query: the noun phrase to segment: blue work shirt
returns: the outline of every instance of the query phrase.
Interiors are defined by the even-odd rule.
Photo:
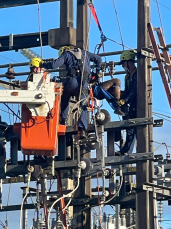
[[[78,65],[78,61],[75,56],[71,52],[67,51],[65,51],[59,58],[53,61],[45,63],[43,63],[43,67],[46,69],[55,69],[65,64],[66,68],[67,72],[68,71],[74,66],[76,66]],[[84,66],[84,70],[90,73],[91,69],[90,66],[90,62],[94,62],[96,65],[97,72],[98,70],[99,72],[101,68],[101,64],[102,62],[101,57],[97,55],[84,50],[81,50],[82,53],[81,58],[82,61]],[[84,59],[85,57],[85,61],[84,63]],[[73,49],[76,50],[78,49]]]

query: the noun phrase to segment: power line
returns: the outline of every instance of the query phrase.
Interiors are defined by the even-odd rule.
[[[154,114],[154,116],[161,118],[164,120],[165,120],[169,122],[171,122],[171,121],[165,118],[164,118],[161,116]]]
[[[118,25],[121,39],[122,44],[123,48],[124,51],[124,44],[122,34],[120,25],[119,20],[119,19],[116,7],[115,2],[116,1],[112,0],[113,2],[114,8],[116,15]]]
[[[164,144],[169,148],[171,148],[171,146],[170,146],[165,143],[163,143],[157,142],[153,140],[152,142],[157,144],[164,145]]]
[[[171,8],[170,8],[166,6],[161,3],[158,2],[158,4],[168,9],[169,10],[171,10]],[[158,0],[152,0],[156,2]]]
[[[17,63],[17,62],[13,60],[2,55],[0,55],[0,56],[4,58],[12,61],[16,63]]]
[[[40,39],[41,53],[41,60],[43,57],[43,52],[42,43],[42,39],[41,26],[40,12],[40,7],[39,0],[37,0],[38,8],[38,15],[39,29],[39,35],[40,33],[39,37],[40,35]]]
[[[166,113],[171,114],[171,112],[168,112],[157,109],[153,109],[153,110],[160,111],[164,113]]]
[[[154,114],[161,115],[167,117],[167,118],[171,118],[171,116],[168,116],[160,113],[154,112],[152,113]]]
[[[158,11],[160,22],[163,34],[164,36],[164,31],[161,17],[159,6],[158,0],[156,0]]]

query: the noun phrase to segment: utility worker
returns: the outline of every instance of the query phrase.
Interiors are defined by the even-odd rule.
[[[124,120],[129,119],[136,118],[137,114],[137,69],[135,65],[135,60],[136,52],[127,50],[122,53],[120,57],[120,63],[127,73],[125,77],[125,87],[124,91],[121,91],[121,96],[120,100],[121,104],[120,103],[121,108],[123,111],[128,110],[128,115],[124,116],[123,117]],[[136,133],[136,129],[127,129],[126,132],[126,140],[125,144],[121,150],[120,152],[122,156],[123,155],[129,151],[133,150],[133,146],[134,140]]]
[[[135,52],[133,51],[123,51],[120,57],[120,63],[127,73],[125,77],[125,87],[124,91],[120,91],[121,84],[120,80],[116,78],[98,84],[93,88],[94,96],[98,99],[106,99],[107,101],[113,109],[115,114],[122,115],[124,120],[132,118],[136,118],[137,96],[137,70],[135,64]],[[122,148],[120,153],[123,155],[123,154],[128,152],[134,140],[135,133],[135,129],[127,129],[126,132],[126,141],[124,147]]]
[[[91,61],[95,63],[96,65],[96,74],[98,74],[101,68],[101,57],[95,54],[89,52],[85,50],[82,50],[78,48],[72,48],[68,46],[64,46],[59,49],[59,58],[55,60],[45,63],[41,65],[46,69],[55,69],[63,65],[63,63],[66,67],[67,72],[67,76],[64,80],[63,82],[64,88],[63,94],[61,100],[61,115],[60,113],[61,119],[62,119],[61,124],[65,124],[68,116],[69,105],[69,101],[71,96],[79,96],[80,92],[80,88],[82,85],[81,99],[87,97],[88,93],[88,82],[90,75],[90,63]],[[78,130],[80,134],[80,135],[84,136],[85,134],[85,130],[87,130],[88,118],[87,108],[87,104],[83,103],[82,102],[80,106],[82,109],[78,122]]]
[[[30,73],[27,79],[27,81],[33,81],[33,74],[35,74],[43,72],[43,68],[40,68],[40,63],[41,65],[42,61],[40,58],[34,58],[30,60],[29,63],[30,69]]]

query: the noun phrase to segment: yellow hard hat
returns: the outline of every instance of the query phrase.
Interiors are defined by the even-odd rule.
[[[135,52],[132,50],[125,50],[127,51],[123,51],[120,57],[120,60],[119,64],[122,64],[124,60],[125,61],[131,60],[135,61],[136,52]]]
[[[60,48],[58,52],[59,58],[66,50],[70,50],[70,47],[68,46],[64,46]]]
[[[40,63],[43,61],[39,58],[32,58],[29,63],[29,66],[32,67],[40,67]]]

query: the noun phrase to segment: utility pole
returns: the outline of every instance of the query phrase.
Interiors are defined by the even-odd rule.
[[[147,88],[147,93],[148,113],[148,117],[152,117],[152,70],[151,66],[152,62],[151,58],[148,58],[147,62],[148,66],[147,65],[148,69]],[[156,199],[156,193],[152,192],[150,192],[149,195],[149,208],[150,216],[149,223],[150,228],[156,228],[155,225],[157,217],[157,210],[156,212],[153,210],[157,208],[155,206],[157,202]],[[153,152],[153,125],[148,125],[148,136],[149,140],[148,145],[149,148],[148,149],[149,152]],[[155,181],[153,179],[154,175],[154,163],[153,161],[149,161],[149,182],[152,183]],[[149,5],[147,5],[147,23],[151,21],[150,6],[150,0],[149,1]],[[147,44],[149,48],[151,44],[151,43],[149,35],[147,38]]]
[[[76,44],[78,48],[84,49],[88,50],[88,7],[84,0],[77,0],[77,29]],[[75,226],[74,225],[74,229],[84,229],[91,228],[91,208],[86,209],[84,205],[80,206],[74,207],[73,211],[74,213],[74,217],[77,216],[76,220],[77,222]],[[80,181],[80,185],[75,194],[76,198],[87,197],[87,198],[91,198],[91,179],[87,179],[87,181],[86,182],[85,178],[81,178]],[[90,152],[84,152],[84,157],[89,158],[90,156]],[[83,156],[83,152],[81,152],[81,157]],[[85,208],[84,213],[82,210]],[[80,212],[79,214],[78,216],[78,212]]]
[[[150,194],[149,196],[149,191],[142,191],[142,186],[143,184],[149,181],[149,177],[152,178],[152,169],[148,161],[146,162],[137,163],[136,182],[137,186],[137,190],[141,190],[140,192],[137,192],[136,197],[136,204],[137,226],[138,229],[149,229],[154,227],[152,220],[149,220],[149,203],[152,204],[149,200]],[[148,75],[149,71],[148,70],[148,66],[149,62],[147,58],[141,55],[140,54],[137,63],[137,87],[138,91],[137,96],[137,118],[151,116],[151,104],[148,108],[148,93],[149,87],[148,89],[149,84]],[[138,43],[137,50],[139,55],[141,52],[141,47],[148,47],[149,43],[147,31],[147,24],[150,19],[150,0],[138,0],[138,35],[137,33]],[[148,152],[151,148],[149,143],[150,141],[150,135],[152,138],[152,131],[147,127],[137,127],[137,153]],[[150,219],[154,219],[153,215],[154,211],[151,212],[152,208],[150,206]]]

